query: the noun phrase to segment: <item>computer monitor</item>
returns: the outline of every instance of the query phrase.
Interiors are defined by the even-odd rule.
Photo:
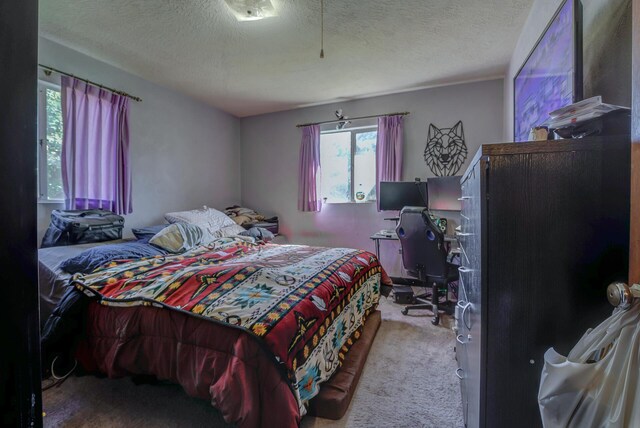
[[[426,207],[428,198],[427,195],[427,182],[413,181],[415,182],[380,182],[380,190],[379,194],[380,202],[380,209],[384,211],[399,211],[406,206],[411,206]]]
[[[458,199],[461,198],[461,191],[460,176],[449,176],[447,177],[436,177],[427,179],[427,185],[429,197],[429,209],[436,211],[461,211],[461,201]]]

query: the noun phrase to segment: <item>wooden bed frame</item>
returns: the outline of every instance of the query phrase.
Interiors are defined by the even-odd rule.
[[[377,310],[370,315],[365,324],[361,336],[348,352],[341,368],[334,373],[332,377],[321,386],[319,394],[310,401],[308,414],[319,417],[336,420],[342,418],[346,412],[354,394],[372,345],[381,323],[381,312]]]

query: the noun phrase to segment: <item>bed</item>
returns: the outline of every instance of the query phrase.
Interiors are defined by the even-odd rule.
[[[223,238],[181,254],[113,261],[92,273],[75,275],[70,281],[72,287],[88,297],[84,325],[75,356],[85,370],[117,377],[136,375],[150,375],[180,384],[189,395],[207,399],[221,411],[226,421],[241,427],[298,426],[310,400],[318,394],[321,385],[337,371],[351,347],[356,343],[379,300],[381,284],[390,282],[375,256],[365,251],[349,249],[251,243],[237,238]]]

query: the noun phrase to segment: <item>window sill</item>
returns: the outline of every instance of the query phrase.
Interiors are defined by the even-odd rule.
[[[323,206],[324,204],[331,205],[361,205],[374,204],[376,203],[375,199],[374,201],[369,201],[357,202],[353,201],[345,202],[339,202],[323,201]]]
[[[63,200],[52,200],[42,199],[38,199],[37,202],[38,204],[51,205],[64,205],[65,201]]]

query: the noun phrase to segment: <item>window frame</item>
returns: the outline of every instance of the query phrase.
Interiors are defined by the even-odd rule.
[[[48,151],[47,128],[46,89],[61,92],[61,85],[42,79],[38,79],[38,94],[37,143],[38,147],[37,152],[37,189],[38,195],[37,202],[41,204],[60,204],[64,203],[64,199],[57,199],[49,198],[48,193]]]
[[[377,136],[378,126],[376,123],[371,125],[366,125],[355,127],[351,127],[343,129],[333,129],[321,130],[321,145],[320,150],[322,150],[322,136],[326,134],[351,133],[351,141],[350,148],[351,152],[350,163],[350,185],[349,194],[350,200],[342,202],[334,202],[328,201],[325,197],[321,195],[323,204],[369,204],[376,203],[376,200],[356,201],[354,193],[355,173],[356,136],[361,133],[376,132]],[[374,164],[374,168],[378,166]]]

